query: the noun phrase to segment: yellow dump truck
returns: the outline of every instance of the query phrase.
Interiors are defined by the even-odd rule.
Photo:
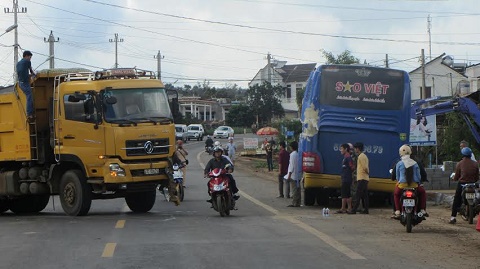
[[[174,151],[175,131],[171,107],[178,98],[168,98],[176,94],[167,93],[161,81],[156,79],[153,72],[136,69],[114,69],[92,72],[85,70],[66,70],[50,69],[39,72],[32,85],[34,96],[35,118],[33,122],[26,121],[26,97],[17,85],[0,89],[0,213],[9,210],[15,213],[30,213],[42,211],[47,205],[51,195],[59,195],[62,207],[66,214],[75,216],[88,214],[93,199],[125,198],[127,204],[133,212],[148,212],[155,202],[157,184],[169,184],[169,169]]]

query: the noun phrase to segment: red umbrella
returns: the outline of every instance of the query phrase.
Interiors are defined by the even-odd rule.
[[[272,135],[276,135],[280,132],[275,128],[271,127],[264,127],[260,129],[255,133],[258,135],[264,135],[268,136]]]

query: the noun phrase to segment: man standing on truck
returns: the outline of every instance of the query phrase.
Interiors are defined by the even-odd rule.
[[[26,106],[27,119],[30,123],[34,120],[34,116],[33,97],[32,90],[30,86],[30,75],[35,76],[36,75],[31,66],[31,62],[32,54],[30,51],[23,51],[23,57],[17,64],[17,74],[19,86],[20,88],[26,96],[27,103]]]

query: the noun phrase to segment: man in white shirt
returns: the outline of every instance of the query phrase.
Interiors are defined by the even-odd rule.
[[[288,169],[288,173],[286,176],[287,182],[290,181],[291,187],[293,193],[292,200],[292,204],[288,205],[288,207],[300,207],[301,201],[301,190],[299,174],[298,153],[298,142],[294,141],[290,143],[291,150]]]

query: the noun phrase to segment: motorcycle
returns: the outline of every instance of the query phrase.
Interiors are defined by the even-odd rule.
[[[419,198],[418,200],[417,192],[415,188],[404,188],[401,196],[400,201],[402,205],[400,219],[401,224],[403,224],[406,228],[407,233],[411,233],[412,227],[422,222],[426,218],[420,210],[418,206]]]
[[[208,177],[210,178],[208,183],[209,189],[209,194],[211,195],[212,205],[215,210],[220,213],[221,218],[222,217],[230,215],[230,210],[235,210],[235,201],[229,186],[229,180],[226,169],[216,168],[209,172]]]
[[[480,213],[480,191],[478,183],[467,183],[462,185],[462,204],[460,208],[459,212],[461,216],[464,220],[469,222],[469,224],[473,224],[473,220],[476,215]]]
[[[214,154],[213,153],[213,146],[206,146],[205,148],[205,152],[206,152],[210,155]]]
[[[182,201],[184,200],[184,194],[183,177],[183,173],[181,169],[186,165],[184,165],[174,164],[172,167],[173,171],[172,176],[173,174],[173,179],[175,183],[175,190],[174,192],[177,197]],[[157,188],[164,196],[166,201],[170,201],[170,195],[167,186],[163,186],[159,185]]]

